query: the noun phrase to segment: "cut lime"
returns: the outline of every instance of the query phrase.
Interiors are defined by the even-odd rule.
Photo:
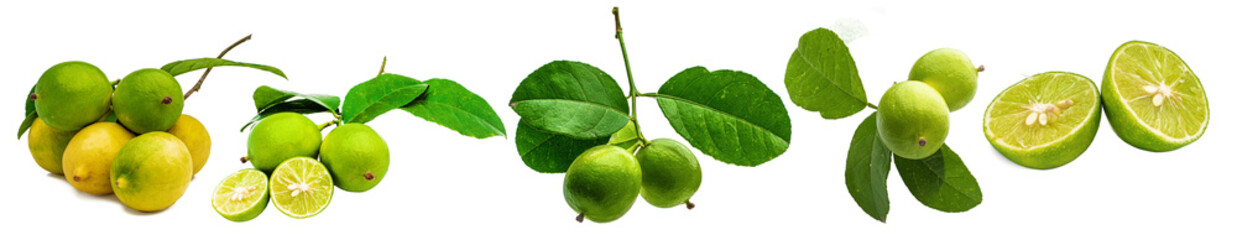
[[[1133,146],[1141,149],[1158,152],[1169,151],[1188,145],[1198,139],[1204,133],[1209,121],[1209,106],[1202,84],[1185,62],[1169,49],[1150,43],[1138,41],[1130,41],[1120,46],[1112,55],[1106,69],[1102,85],[1102,96],[1105,111],[1114,130],[1121,139]]]
[[[244,169],[232,174],[227,177],[217,185],[212,200],[212,205],[216,212],[228,220],[240,222],[247,221],[255,218],[264,211],[269,201],[269,196],[267,175],[262,172],[255,169]]]
[[[315,159],[303,157],[295,157],[281,163],[273,172],[270,184],[272,201],[277,209],[286,215],[298,219],[311,217],[323,211],[331,201],[334,186],[330,174],[324,166]]]
[[[984,115],[984,129],[986,137],[995,149],[1011,161],[1026,167],[1038,169],[1047,169],[1059,167],[1072,161],[1082,154],[1089,146],[1096,135],[1100,119],[1099,93],[1094,83],[1089,79],[1078,74],[1063,72],[1047,72],[1031,76],[1011,86],[998,95],[988,107]]]

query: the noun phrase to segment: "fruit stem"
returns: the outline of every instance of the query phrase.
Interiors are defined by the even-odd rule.
[[[325,128],[335,124],[337,124],[341,121],[337,120],[332,120],[318,125],[319,132],[320,131],[321,131],[325,129]]]
[[[29,96],[29,100],[37,100],[38,98],[38,97],[37,93],[31,93]]]
[[[184,94],[183,98],[187,99],[195,92],[199,91],[204,81],[213,68],[213,67],[206,69],[200,77],[194,86]],[[232,49],[242,43],[247,41],[251,39],[252,34],[250,34],[241,39],[229,46],[219,54],[217,58],[223,59],[221,58]]]
[[[584,214],[582,213],[580,214],[574,219],[578,222],[582,223],[584,219]]]
[[[641,143],[646,142],[645,138],[642,133],[637,116],[637,103],[636,96],[638,96],[638,92],[634,83],[634,79],[630,65],[629,59],[625,45],[618,7],[615,7],[611,10],[615,20],[615,38],[618,40],[624,61],[625,68],[629,86],[629,93],[627,97],[631,99],[630,120],[632,121],[637,137]]]
[[[240,158],[241,163],[244,164],[242,163],[247,163],[248,161],[247,157],[244,157],[244,156]]]
[[[983,72],[985,69],[984,65],[981,65],[977,67],[976,71],[979,72]]]
[[[109,85],[114,88],[118,85],[121,80],[122,79],[116,79],[116,80],[109,82]]]
[[[686,200],[685,199],[685,204],[687,209],[690,210],[694,209],[695,205],[694,203],[690,202],[690,199]]]
[[[380,76],[384,74],[385,72],[385,66],[387,62],[387,56],[384,56],[383,59],[382,63],[380,67],[380,70],[378,74]]]

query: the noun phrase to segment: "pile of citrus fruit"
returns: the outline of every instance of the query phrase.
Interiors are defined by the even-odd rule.
[[[30,126],[28,141],[31,153],[39,166],[51,173],[60,174],[76,189],[90,194],[103,195],[114,193],[121,202],[134,209],[142,211],[156,211],[168,208],[185,192],[192,177],[202,168],[209,157],[211,144],[209,134],[201,122],[189,115],[182,114],[184,100],[179,83],[168,72],[158,69],[142,69],[129,74],[118,82],[109,82],[103,72],[92,64],[78,61],[70,61],[51,66],[39,79],[29,97],[38,116]]]
[[[37,164],[50,173],[63,175],[67,182],[80,191],[96,195],[114,194],[124,205],[140,211],[158,211],[170,207],[184,194],[190,181],[203,167],[210,155],[211,139],[204,125],[194,117],[182,113],[186,99],[200,88],[211,68],[219,66],[241,66],[270,72],[287,79],[280,69],[264,65],[229,61],[221,57],[234,47],[250,39],[246,36],[226,49],[216,58],[201,58],[176,61],[165,65],[158,69],[150,68],[137,70],[118,80],[110,82],[99,68],[86,62],[72,61],[57,64],[44,71],[26,99],[26,118],[19,129],[18,138],[29,131],[28,143],[30,151]],[[184,93],[174,76],[202,69],[206,70],[193,88]]]

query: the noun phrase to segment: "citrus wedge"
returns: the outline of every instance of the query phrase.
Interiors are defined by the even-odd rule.
[[[1206,95],[1199,79],[1184,61],[1173,52],[1159,45],[1138,41],[1130,41],[1120,46],[1112,55],[1106,69],[1102,84],[1102,95],[1105,112],[1113,129],[1120,138],[1132,146],[1149,151],[1161,152],[1174,150],[1194,142],[1204,133],[1209,121],[1209,109]]]
[[[321,163],[314,159],[303,157],[295,157],[281,163],[273,172],[270,183],[271,193],[271,199],[277,209],[287,216],[300,219],[315,216],[324,210],[331,201],[334,187],[331,176],[325,167]]]
[[[1047,72],[1031,76],[1011,86],[999,94],[988,107],[984,114],[984,133],[991,145],[1009,160],[1023,166],[1038,169],[1049,169],[1058,167],[1073,161],[1087,149],[1096,135],[1100,119],[1100,97],[1096,86],[1091,80],[1078,74],[1063,72]]]
[[[255,218],[263,212],[269,201],[268,181],[267,175],[262,172],[255,169],[244,169],[232,174],[227,177],[216,186],[212,201],[212,206],[216,212],[228,220],[240,222],[247,221]]]

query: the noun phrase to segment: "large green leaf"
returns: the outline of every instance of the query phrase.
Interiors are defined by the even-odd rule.
[[[197,70],[221,66],[234,66],[247,67],[269,72],[285,79],[287,79],[286,75],[279,69],[271,66],[250,63],[236,62],[224,59],[216,58],[200,58],[196,59],[191,59],[176,61],[165,65],[160,68],[173,76],[177,76],[189,72]]]
[[[722,70],[711,72],[703,67],[692,67],[678,73],[661,86],[656,97],[663,113],[674,129],[694,147],[722,162],[744,166],[756,166],[775,158],[787,150],[791,137],[791,122],[780,97],[752,75],[740,71]]]
[[[982,202],[982,193],[976,180],[963,163],[959,156],[952,151],[948,146],[942,146],[938,152],[922,160],[914,160],[895,156],[895,161],[898,170],[910,192],[922,203],[927,206],[945,212],[960,212],[969,210]]]
[[[24,134],[31,126],[38,115],[35,109],[34,101],[29,97],[34,94],[34,88],[33,86],[28,94],[24,96],[25,98],[25,118],[21,124],[19,128],[19,132],[16,134],[19,140]]]
[[[856,66],[847,46],[835,33],[828,29],[818,28],[802,35],[795,50],[792,55],[787,66],[784,80],[791,100],[797,105],[807,110],[819,112],[821,116],[827,119],[835,119],[847,117],[860,111],[868,104],[865,91],[860,80]]]
[[[273,114],[283,112],[292,112],[304,114],[316,113],[330,111],[326,107],[311,99],[299,99],[290,101],[277,103],[267,108],[260,110],[259,113],[243,126],[242,126],[241,131],[243,131],[253,124]]]
[[[629,121],[627,102],[622,90],[611,76],[593,66],[584,63],[560,60],[551,62],[542,66],[530,74],[522,81],[513,94],[510,104],[511,108],[522,117],[522,121],[536,128],[581,139],[593,139],[608,136],[622,128]]]
[[[845,180],[848,191],[857,204],[870,216],[884,223],[890,210],[890,205],[887,187],[887,180],[890,169],[891,159],[891,151],[884,146],[877,133],[875,121],[875,112],[862,122],[856,130],[852,138],[846,161]]]
[[[365,123],[391,110],[407,105],[415,99],[425,93],[428,86],[412,78],[395,74],[386,73],[356,85],[347,92],[341,111],[343,123]]]
[[[268,86],[261,86],[255,90],[253,96],[255,106],[258,112],[262,112],[262,110],[281,103],[295,97],[300,97],[322,106],[332,112],[337,112],[340,105],[340,98],[336,96],[315,94],[304,94],[288,91],[276,89]]]
[[[577,156],[589,148],[607,143],[610,138],[604,137],[593,139],[579,139],[534,128],[523,121],[519,121],[515,138],[517,149],[524,163],[533,170],[543,173],[561,173],[565,172]]]
[[[443,79],[431,79],[423,82],[429,86],[425,94],[401,109],[428,121],[434,122],[458,132],[463,135],[478,138],[485,138],[493,136],[506,136],[505,128],[500,118],[487,101],[454,81]]]

